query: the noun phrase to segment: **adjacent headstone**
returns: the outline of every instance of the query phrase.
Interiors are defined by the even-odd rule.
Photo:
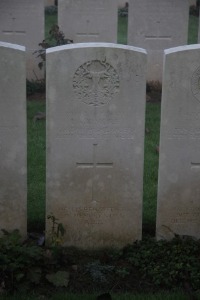
[[[43,73],[38,67],[39,60],[36,55],[33,55],[34,51],[40,48],[38,44],[42,42],[44,38],[44,4],[43,0],[0,0],[0,40],[4,42],[12,43],[22,45],[26,47],[27,65],[27,78],[35,80],[39,78],[43,77]]]
[[[174,48],[165,51],[165,60],[163,84],[162,109],[161,118],[160,147],[159,171],[158,194],[157,223],[157,238],[171,239],[175,235],[188,235],[200,239],[200,135],[200,46],[198,45],[187,46]]]
[[[47,185],[46,210],[47,216],[52,213],[64,226],[66,230],[64,245],[71,245],[83,248],[97,248],[111,246],[121,247],[136,240],[141,239],[142,223],[143,167],[145,96],[145,82],[146,54],[145,50],[128,46],[121,46],[113,44],[94,43],[56,47],[47,50]],[[52,224],[48,221],[46,232],[50,234]]]
[[[20,46],[0,42],[0,127],[0,208],[0,229],[5,229],[9,231],[16,229],[19,229],[23,237],[26,237],[27,225],[27,205],[26,168],[26,96],[25,87],[26,83],[25,52],[25,48]]]
[[[157,80],[162,81],[162,76],[163,54],[164,49],[187,44],[189,11],[189,4],[188,0],[132,0],[129,4],[128,33],[128,44],[140,47],[147,49],[148,56],[147,79],[150,80]]]
[[[74,41],[74,43],[87,42],[117,42],[117,31],[118,9],[118,4],[116,0],[66,0],[59,0],[58,5],[58,24],[60,28],[64,33],[65,37],[70,39]]]

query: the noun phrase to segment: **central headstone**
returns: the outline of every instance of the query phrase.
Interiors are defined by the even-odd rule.
[[[117,30],[118,8],[118,4],[116,0],[63,0],[59,0],[58,5],[58,24],[60,28],[64,33],[66,38],[72,39],[74,43],[85,42],[117,42]]]
[[[117,246],[121,247],[136,240],[141,239],[142,221],[143,162],[144,125],[145,103],[145,83],[146,51],[137,48],[112,44],[90,43],[65,46],[47,50],[47,205],[47,215],[53,213],[66,228],[65,245],[71,245],[83,248],[95,248],[111,246]],[[51,224],[47,223],[47,234],[51,229]]]
[[[148,65],[147,80],[157,80],[162,81],[162,70],[164,49],[187,44],[189,11],[189,4],[188,0],[131,0],[129,4],[128,33],[128,44],[147,49],[148,57]]]

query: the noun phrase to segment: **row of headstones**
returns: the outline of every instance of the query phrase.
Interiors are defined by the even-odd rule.
[[[162,76],[163,50],[169,48],[187,44],[188,30],[189,6],[189,0],[130,0],[129,5],[128,32],[128,44],[147,49],[148,55],[148,65],[147,80],[161,80]],[[117,17],[118,1],[114,0],[100,0],[96,1],[92,0],[58,0],[58,25],[64,33],[66,38],[73,40],[74,43],[85,42],[106,42],[117,43]],[[0,0],[0,26],[1,30],[0,35],[0,40],[6,42],[13,43],[25,46],[27,50],[27,77],[30,79],[36,79],[41,78],[43,74],[38,67],[38,60],[33,52],[38,49],[38,45],[44,40],[44,4],[43,0]]]
[[[162,75],[163,53],[164,49],[187,44],[188,34],[189,10],[189,0],[130,0],[128,12],[128,33],[127,44],[146,49],[148,54],[147,75],[147,80],[157,80],[161,81]],[[90,0],[83,1],[81,0],[71,1],[59,0],[58,7],[58,24],[63,31],[66,37],[72,39],[75,43],[86,42],[117,42],[117,14],[118,4],[116,0],[102,0],[97,2]]]
[[[53,0],[45,0],[45,6],[52,6],[57,5],[57,2],[59,1]],[[126,0],[117,0],[118,2],[119,7],[124,7],[128,1]],[[190,1],[190,5],[194,5],[196,4],[196,0],[188,0]]]
[[[54,0],[45,0],[45,6],[52,6],[56,4],[56,1]],[[126,0],[118,0],[118,3],[119,7],[123,7],[130,1]],[[196,0],[189,0],[189,3],[191,6],[196,5]]]
[[[47,50],[47,89],[47,141],[46,212],[47,216],[51,213],[59,219],[66,229],[65,244],[84,248],[114,246],[120,247],[142,238],[143,159],[144,153],[146,69],[147,55],[144,49],[114,44],[90,43],[81,45],[76,44],[54,48]],[[200,238],[200,124],[200,45],[194,45],[169,49],[165,51],[160,142],[160,151],[156,234],[158,239],[170,239],[176,234]],[[25,48],[18,46],[0,42],[0,214],[0,227],[9,230],[18,228],[24,237],[26,234],[27,211],[26,162],[26,139]],[[47,236],[50,229],[47,222]]]

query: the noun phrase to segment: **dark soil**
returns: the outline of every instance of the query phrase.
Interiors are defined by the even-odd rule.
[[[161,102],[162,90],[162,84],[158,81],[149,81],[151,82],[147,82],[146,91],[146,101],[149,102],[154,103]]]

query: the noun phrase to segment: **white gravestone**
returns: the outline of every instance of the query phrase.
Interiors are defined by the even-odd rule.
[[[188,0],[131,0],[129,4],[128,33],[128,44],[147,49],[148,57],[147,80],[155,80],[162,81],[163,51],[168,48],[187,44],[188,30],[189,8]]]
[[[27,207],[26,166],[26,95],[25,88],[26,84],[25,53],[25,48],[20,46],[0,42],[0,127],[0,210],[0,229],[12,230],[19,229],[23,237],[26,237],[27,219]]]
[[[0,0],[0,40],[4,42],[12,43],[22,45],[26,47],[27,78],[35,80],[43,77],[43,72],[38,68],[38,64],[40,61],[34,53],[34,51],[40,49],[38,44],[42,42],[44,38],[44,4],[43,0]]]
[[[111,246],[117,246],[121,247],[136,240],[141,239],[142,223],[143,166],[145,97],[145,88],[146,54],[145,50],[128,46],[120,46],[115,44],[89,43],[58,47],[47,50],[47,205],[47,215],[53,213],[66,228],[65,245],[71,245],[83,248],[97,248]],[[47,223],[47,234],[51,229],[51,224]]]
[[[116,0],[66,0],[59,0],[58,5],[58,24],[60,28],[64,33],[66,38],[72,39],[74,43],[91,42],[117,42],[117,31],[118,9],[118,4]]]
[[[157,238],[171,239],[175,234],[182,235],[188,235],[200,239],[200,141],[200,45],[193,45],[191,46],[186,46],[169,49],[165,51],[165,59],[163,85],[162,107],[161,120],[160,145],[159,173],[158,192],[157,223]]]

